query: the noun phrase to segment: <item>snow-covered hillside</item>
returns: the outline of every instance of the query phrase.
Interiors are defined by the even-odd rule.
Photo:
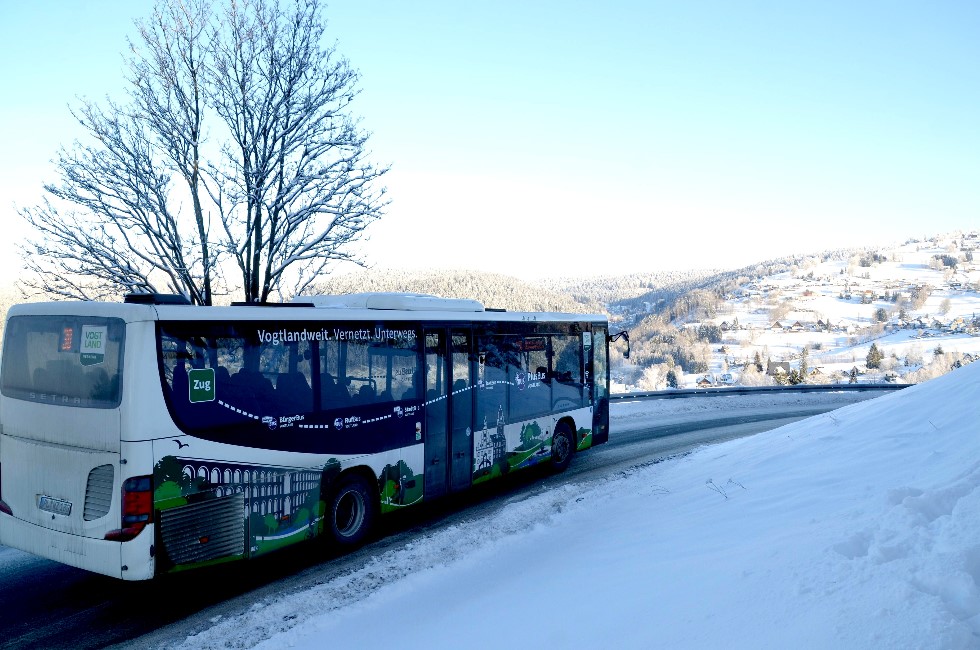
[[[680,385],[739,383],[754,385],[773,382],[770,373],[806,370],[806,383],[864,382],[892,381],[914,383],[948,372],[954,366],[980,358],[980,237],[976,233],[935,238],[847,256],[807,257],[786,271],[769,275],[763,264],[728,288],[717,308],[709,316],[674,323],[680,328],[716,327],[721,339],[712,342],[707,370],[687,373],[680,378]],[[635,372],[628,388],[656,389],[665,387],[664,373],[647,372],[645,383]],[[868,359],[872,344],[880,353],[880,361],[869,366]]]

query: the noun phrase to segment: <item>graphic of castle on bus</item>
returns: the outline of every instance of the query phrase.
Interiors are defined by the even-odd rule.
[[[495,426],[491,428],[488,417],[484,417],[482,430],[478,431],[474,441],[474,463],[473,484],[480,483],[506,474],[513,469],[529,467],[548,459],[552,440],[552,431],[543,430],[537,420],[509,425],[505,425],[503,406],[499,404]],[[508,451],[507,430],[516,438],[514,448]]]

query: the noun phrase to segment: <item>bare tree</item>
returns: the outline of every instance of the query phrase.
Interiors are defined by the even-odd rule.
[[[314,0],[298,0],[291,13],[285,14],[278,5],[256,2],[232,3],[224,16],[230,37],[216,43],[212,99],[232,138],[224,153],[224,170],[216,172],[224,181],[224,194],[218,201],[230,251],[242,273],[247,300],[265,301],[279,287],[286,269],[299,262],[295,288],[302,292],[335,260],[349,260],[348,245],[378,213],[382,193],[371,190],[371,181],[384,172],[364,161],[366,137],[344,111],[356,95],[356,74],[334,48],[322,48],[323,28]]]
[[[212,304],[212,275],[215,269],[202,202],[203,188],[201,148],[205,112],[202,94],[206,81],[205,52],[209,15],[207,4],[200,2],[170,3],[156,9],[151,20],[139,26],[139,34],[146,47],[146,55],[131,59],[129,81],[133,88],[132,96],[137,113],[156,137],[169,168],[178,174],[184,185],[191,201],[194,230],[190,244],[197,257],[191,265],[178,268],[186,291],[197,304]],[[199,269],[199,273],[192,276],[192,269]]]
[[[339,259],[361,263],[349,250],[370,223],[381,217],[387,204],[384,188],[374,187],[387,169],[367,163],[367,135],[347,112],[357,93],[357,75],[332,46],[324,46],[324,21],[318,0],[290,0],[287,10],[276,0],[228,0],[223,10],[214,11],[206,0],[161,0],[150,19],[139,24],[139,39],[130,45],[127,105],[107,101],[107,109],[86,101],[73,113],[89,139],[59,152],[57,161],[61,182],[44,186],[48,196],[41,205],[19,210],[36,232],[22,249],[30,274],[25,284],[37,290],[69,298],[100,299],[128,291],[166,291],[183,293],[195,304],[211,304],[215,293],[240,290],[247,302],[264,302],[273,294],[299,293]],[[241,274],[240,283],[227,280],[235,266]]]

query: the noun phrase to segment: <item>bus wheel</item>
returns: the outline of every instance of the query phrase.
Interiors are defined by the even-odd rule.
[[[373,527],[377,510],[372,490],[365,479],[357,474],[350,474],[340,480],[332,494],[327,519],[332,539],[342,548],[353,547],[363,542]]]
[[[552,468],[557,472],[562,472],[569,466],[574,450],[574,439],[572,431],[566,422],[561,422],[556,425],[552,441],[551,463]]]

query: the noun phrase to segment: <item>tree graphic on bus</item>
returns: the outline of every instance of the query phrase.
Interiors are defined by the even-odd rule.
[[[423,498],[423,482],[404,460],[399,460],[395,465],[386,465],[379,476],[379,486],[381,494],[381,512],[390,512],[416,503]]]

